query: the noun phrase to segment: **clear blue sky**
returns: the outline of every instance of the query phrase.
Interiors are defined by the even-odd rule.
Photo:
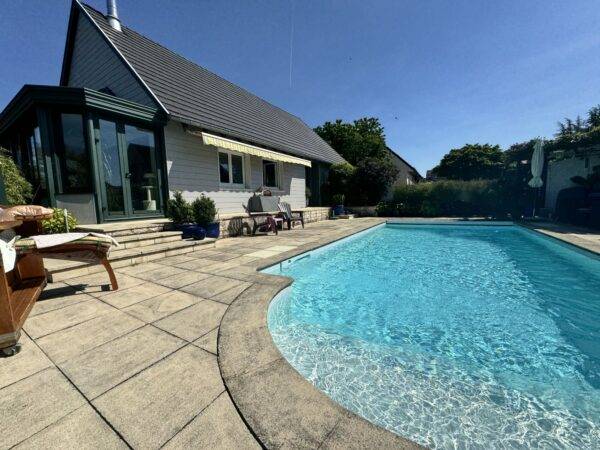
[[[311,126],[339,118],[349,121],[362,116],[378,116],[385,127],[388,144],[422,172],[434,166],[448,149],[475,142],[499,144],[503,147],[536,136],[552,136],[558,119],[584,113],[600,101],[600,8],[597,1],[504,0],[500,1],[346,0],[253,0],[174,0],[117,0],[123,23],[233,82],[300,117]],[[0,104],[2,108],[24,83],[58,84],[70,0],[3,0],[0,14],[1,51]],[[294,22],[292,80],[290,87],[290,38],[292,11]],[[98,9],[105,11],[105,0],[87,0]]]

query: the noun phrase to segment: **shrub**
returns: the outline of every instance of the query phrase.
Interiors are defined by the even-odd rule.
[[[335,206],[340,205],[344,205],[345,199],[345,195],[341,194],[334,194],[332,198],[332,204]]]
[[[183,197],[181,191],[176,191],[173,196],[173,198],[170,198],[167,202],[167,206],[166,213],[167,217],[171,219],[175,224],[187,223],[192,222],[192,212],[191,205]]]
[[[217,212],[215,204],[213,200],[206,196],[202,194],[199,198],[195,199],[192,205],[193,216],[194,220],[198,225],[202,226],[206,226],[214,222]]]
[[[353,205],[375,205],[384,197],[390,185],[395,181],[398,174],[398,170],[393,163],[390,158],[365,158],[358,163],[352,180],[351,199]]]
[[[449,180],[397,187],[394,192],[392,204],[396,209],[398,214],[402,216],[422,216],[426,217],[443,216],[457,216],[461,217],[474,216],[492,216],[496,217],[503,216],[507,213],[500,199],[500,189],[497,181],[489,180],[454,181]],[[378,209],[389,213],[391,208],[382,206]]]
[[[53,208],[53,214],[52,218],[48,219],[42,221],[42,227],[45,234],[50,234],[72,232],[77,225],[77,220],[71,213],[67,211],[67,218],[68,230],[65,221],[65,209],[57,208]]]
[[[9,155],[7,150],[0,148],[0,177],[2,177],[4,183],[7,205],[16,205],[28,203],[32,197],[32,185],[26,180],[13,160]]]

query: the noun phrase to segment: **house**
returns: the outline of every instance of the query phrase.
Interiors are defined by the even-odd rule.
[[[389,147],[386,147],[390,157],[395,166],[398,170],[398,174],[395,181],[389,189],[386,196],[390,199],[393,194],[394,187],[410,185],[417,183],[423,179],[416,169]]]
[[[594,146],[593,147],[585,148],[577,152],[561,150],[554,151],[550,156],[547,166],[545,193],[545,208],[550,212],[556,214],[557,199],[560,192],[565,189],[577,186],[571,179],[576,176],[587,177],[593,173],[595,167],[600,166],[600,149]]]
[[[319,204],[321,186],[329,165],[345,161],[301,120],[128,28],[120,22],[114,1],[109,1],[107,15],[75,0],[71,8],[59,86],[25,85],[0,114],[0,144],[9,151],[34,185],[37,203],[69,208],[83,224],[163,216],[167,197],[179,189],[189,201],[204,193],[213,199],[221,214],[242,213],[242,206],[257,188],[265,186],[297,209],[307,206],[307,185],[311,193],[311,204]]]

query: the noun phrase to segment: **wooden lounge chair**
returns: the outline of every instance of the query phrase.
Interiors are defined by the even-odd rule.
[[[116,278],[107,258],[113,240],[103,237],[87,236],[61,245],[40,249],[36,247],[34,239],[27,237],[16,240],[14,247],[16,258],[11,271],[6,267],[2,258],[0,258],[0,355],[9,356],[16,354],[20,348],[18,344],[22,327],[30,312],[47,283],[46,273],[43,262],[43,257],[98,262],[104,266],[108,273],[113,291],[119,288]],[[17,216],[18,222],[12,222],[11,227],[0,227],[11,234],[22,233],[40,230],[41,216],[33,219],[28,219]]]
[[[280,202],[278,206],[280,211],[281,216],[288,226],[288,230],[291,230],[292,226],[293,226],[297,223],[301,223],[303,229],[304,227],[304,222],[303,211],[292,211],[290,204],[286,202]]]

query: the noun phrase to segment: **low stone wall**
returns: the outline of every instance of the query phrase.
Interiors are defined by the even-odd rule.
[[[376,207],[374,206],[354,206],[352,207],[350,206],[346,208],[350,213],[357,215],[361,217],[373,217],[377,216],[376,211]]]
[[[224,238],[232,236],[238,236],[242,234],[247,234],[252,228],[252,220],[246,215],[227,214],[220,216],[220,237]],[[328,220],[331,215],[331,208],[327,207],[309,207],[301,209],[304,213],[305,224],[306,223],[316,222],[324,220]]]

